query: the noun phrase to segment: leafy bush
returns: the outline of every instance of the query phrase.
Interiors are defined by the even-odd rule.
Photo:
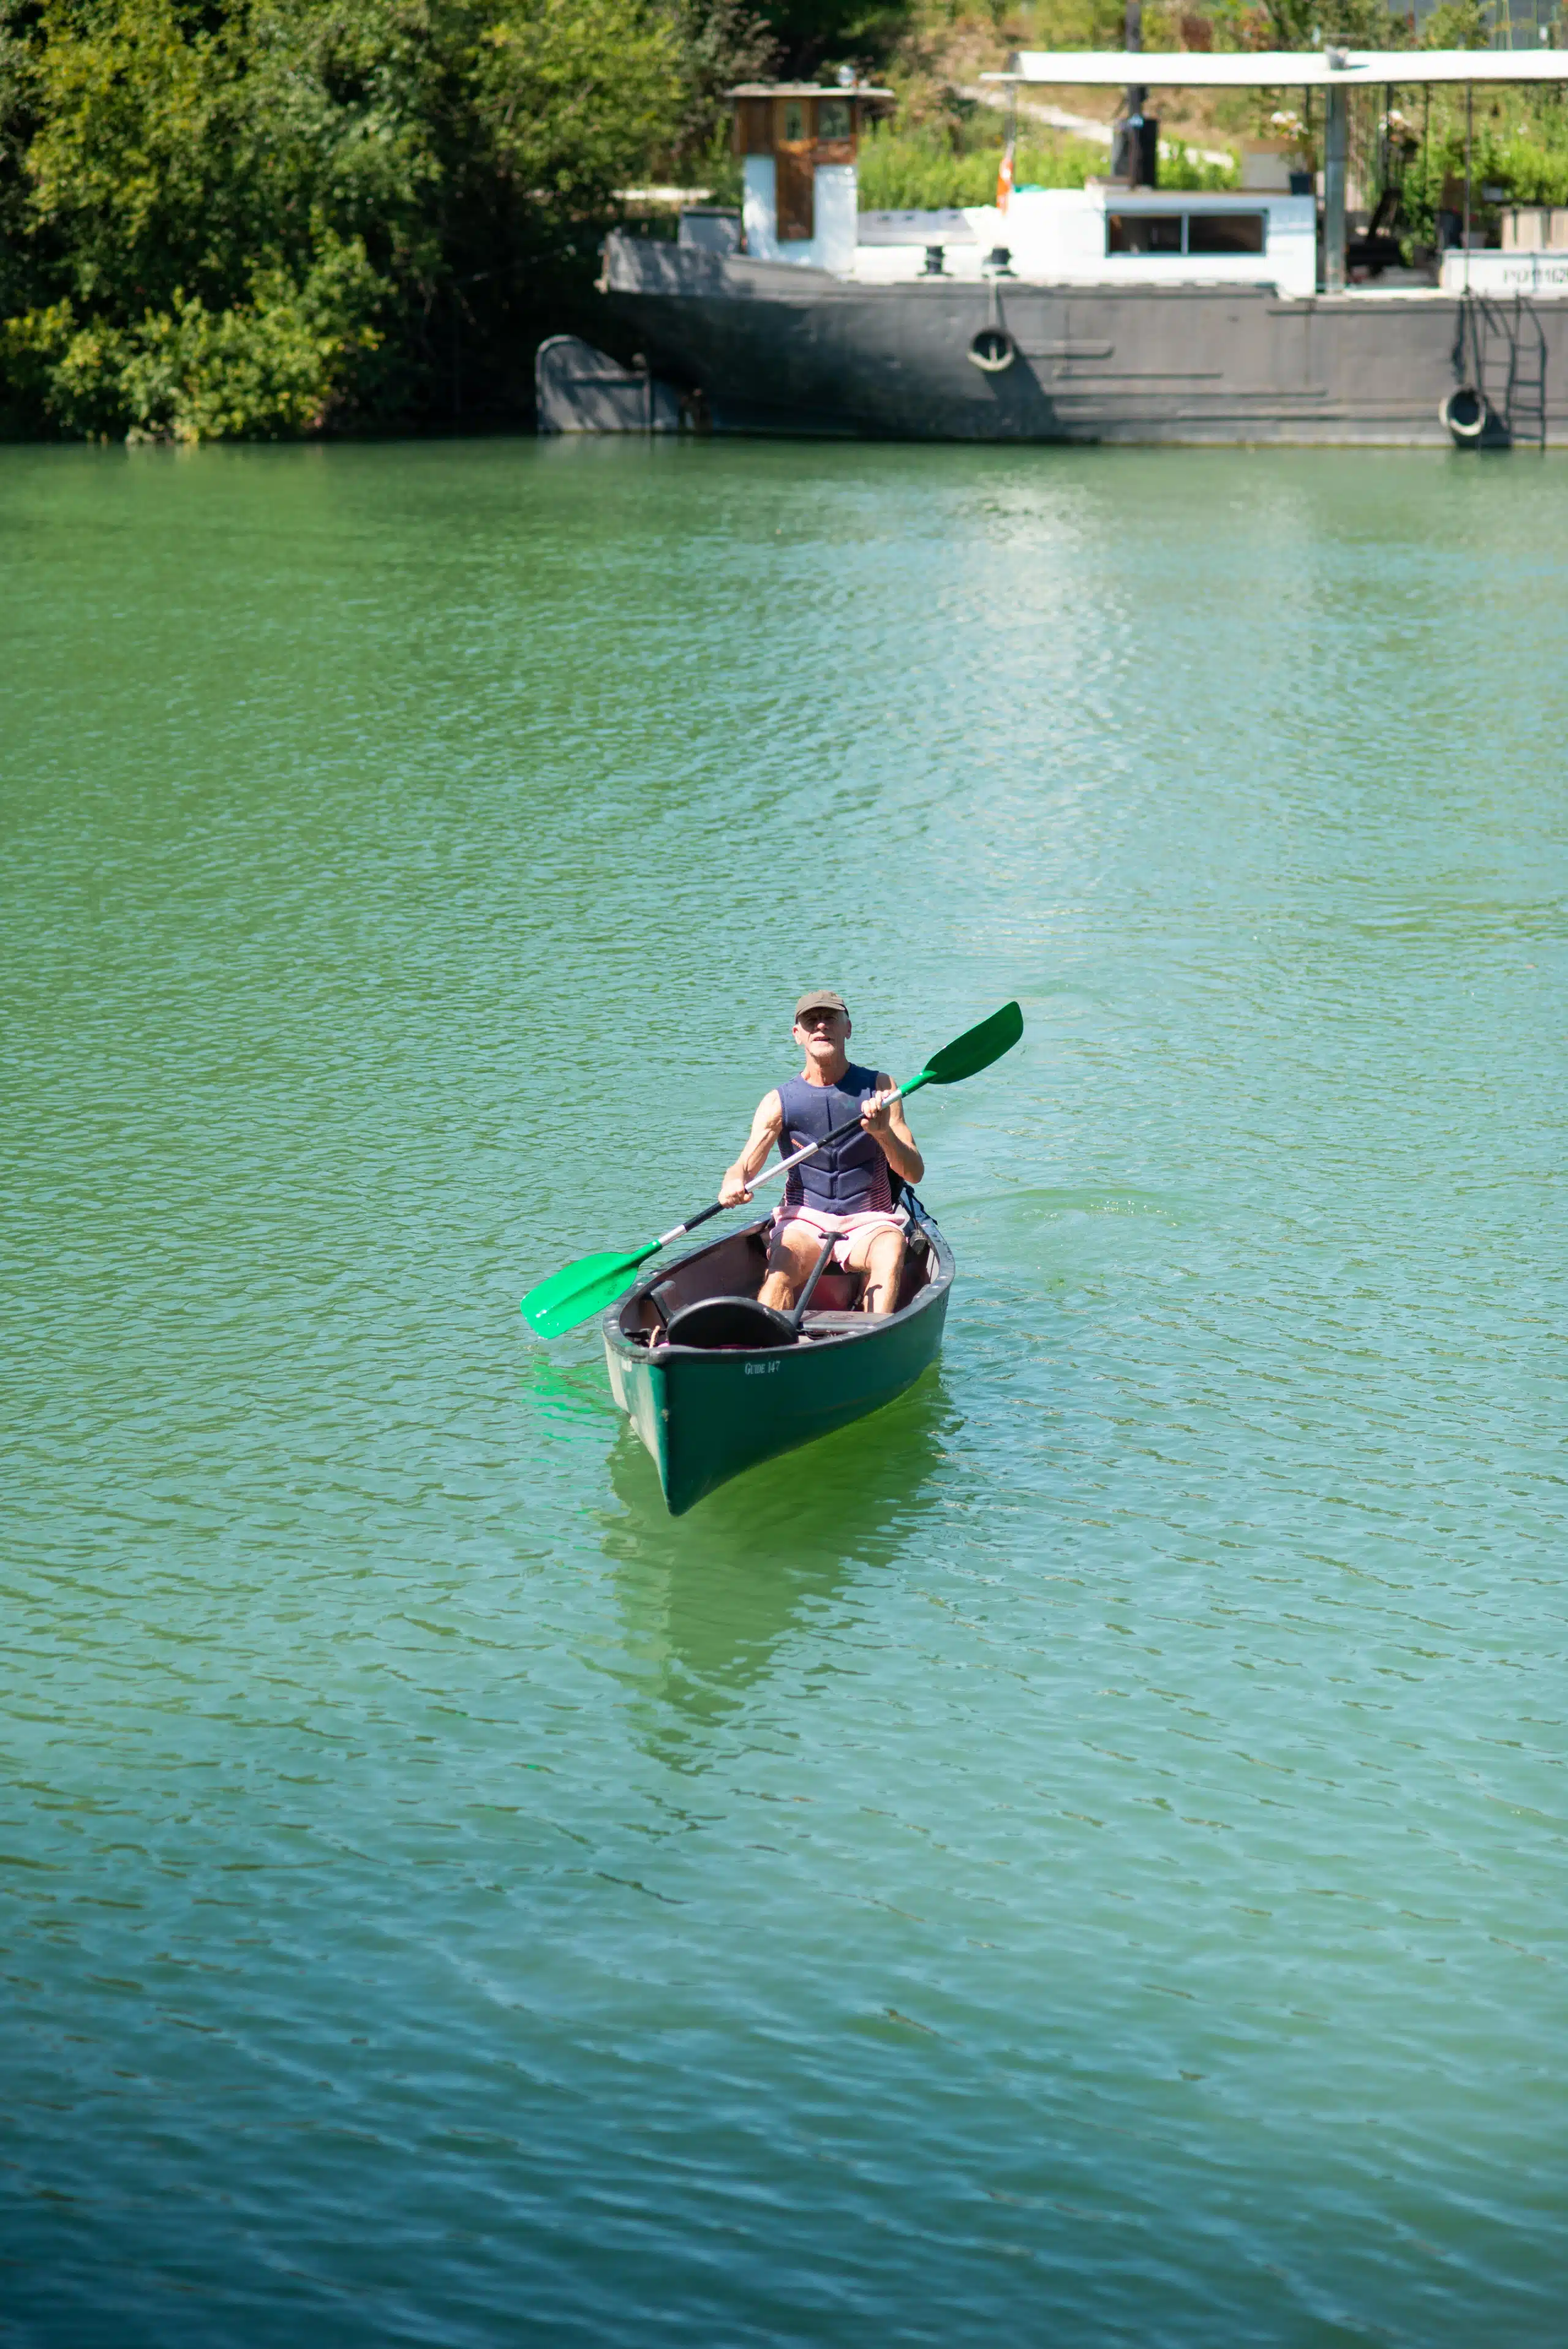
[[[304,285],[296,285],[281,267],[255,271],[248,301],[218,310],[176,288],[171,309],[147,312],[124,327],[79,317],[71,299],[6,321],[0,330],[0,349],[14,380],[31,385],[40,409],[67,433],[91,437],[107,433],[187,441],[225,438],[286,439],[323,427],[354,378],[360,357],[375,350],[381,337],[371,321],[381,288],[357,243],[328,242]]]

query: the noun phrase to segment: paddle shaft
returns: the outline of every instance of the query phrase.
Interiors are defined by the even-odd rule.
[[[859,1114],[831,1130],[826,1137],[805,1146],[755,1177],[748,1188],[751,1190],[785,1174],[802,1162],[850,1137],[861,1128],[862,1121]],[[661,1247],[676,1238],[692,1231],[715,1216],[725,1211],[725,1202],[717,1201],[661,1236],[656,1245]],[[896,1087],[881,1098],[886,1106],[914,1092],[927,1081],[924,1071],[903,1087]]]

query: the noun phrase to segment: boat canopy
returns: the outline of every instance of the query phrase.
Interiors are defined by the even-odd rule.
[[[1021,51],[1012,54],[1006,72],[983,75],[982,80],[1053,86],[1167,88],[1306,87],[1339,88],[1390,85],[1568,82],[1568,50],[1365,50],[1330,47],[1313,51],[1195,52],[1122,51]]]

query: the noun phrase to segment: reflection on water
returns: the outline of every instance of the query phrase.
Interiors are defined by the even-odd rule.
[[[610,1459],[610,1480],[619,1508],[600,1513],[604,1555],[613,1561],[626,1638],[623,1676],[637,1690],[649,1747],[674,1760],[694,1736],[720,1722],[765,1675],[781,1642],[843,1593],[855,1571],[889,1566],[933,1502],[962,1419],[944,1392],[938,1366],[901,1399],[866,1420],[740,1475],[678,1520],[665,1509],[653,1464],[640,1441],[624,1426]]]
[[[526,1402],[553,1440],[564,1430],[588,1424],[607,1428],[625,1422],[611,1396],[603,1365],[560,1365],[541,1351],[528,1356],[520,1381]]]

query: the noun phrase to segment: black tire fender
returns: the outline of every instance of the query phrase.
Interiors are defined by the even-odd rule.
[[[1457,445],[1461,447],[1473,445],[1481,440],[1492,421],[1492,413],[1485,398],[1474,386],[1464,383],[1450,390],[1439,406],[1439,419]]]
[[[1012,366],[1017,355],[1013,338],[1006,329],[995,324],[982,328],[973,338],[966,353],[972,364],[986,373],[1001,373]]]

